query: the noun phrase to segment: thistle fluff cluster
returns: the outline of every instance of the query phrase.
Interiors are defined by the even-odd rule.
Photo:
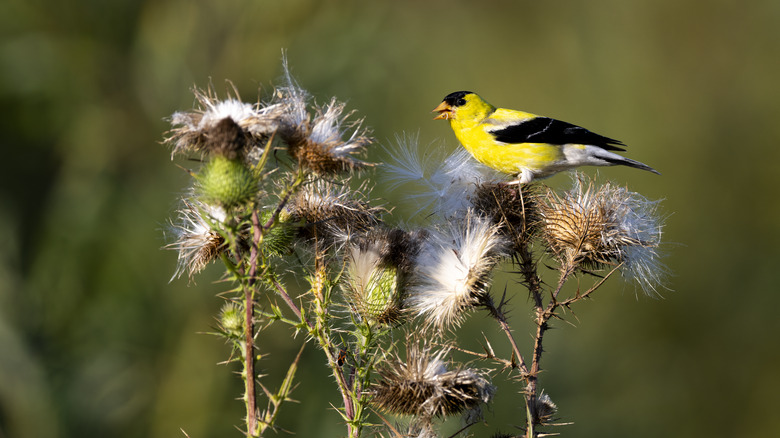
[[[234,87],[233,96],[223,100],[218,98],[212,86],[204,90],[193,88],[196,99],[197,107],[188,112],[175,112],[170,119],[172,127],[164,141],[172,146],[172,155],[193,153],[208,154],[213,152],[212,148],[219,148],[223,146],[212,141],[213,133],[219,123],[227,119],[233,122],[240,128],[245,139],[248,143],[245,153],[255,148],[261,148],[265,142],[279,127],[279,123],[284,112],[284,106],[278,103],[258,103],[253,105],[241,101]]]
[[[383,168],[391,190],[402,185],[415,184],[415,188],[410,189],[404,197],[404,201],[413,201],[418,207],[413,216],[432,205],[437,214],[447,217],[457,215],[471,206],[471,198],[482,182],[494,179],[496,176],[494,172],[474,159],[465,149],[459,148],[449,155],[444,155],[441,147],[426,147],[424,154],[420,151],[418,137],[413,135],[396,136],[396,144]]]
[[[444,231],[432,234],[421,250],[416,260],[416,276],[411,280],[408,293],[407,304],[410,310],[417,315],[423,316],[428,324],[441,328],[445,328],[459,325],[463,319],[463,311],[478,304],[485,297],[489,284],[491,271],[505,251],[508,242],[498,233],[497,226],[469,211],[463,219],[449,222]]]

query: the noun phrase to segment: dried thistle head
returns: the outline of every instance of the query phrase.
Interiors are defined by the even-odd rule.
[[[624,276],[634,279],[649,293],[661,284],[666,271],[658,256],[658,248],[661,242],[662,221],[656,213],[657,203],[648,200],[640,195],[609,183],[596,188],[592,180],[583,185],[583,176],[579,173],[575,178],[574,187],[560,195],[548,190],[542,198],[539,207],[541,233],[551,254],[559,260],[563,269],[595,269],[622,264],[620,269]]]
[[[403,437],[414,438],[439,438],[440,436],[434,428],[433,422],[426,418],[413,421],[406,426]]]
[[[177,268],[171,280],[175,278],[180,278],[183,273],[187,272],[190,278],[195,274],[199,272],[210,262],[216,259],[222,251],[226,249],[225,240],[215,229],[215,224],[224,223],[226,214],[223,208],[199,202],[191,202],[184,200],[183,205],[179,210],[177,222],[172,224],[171,228],[176,237],[175,241],[165,247],[178,251],[178,259]]]
[[[302,232],[307,236],[329,237],[333,238],[335,234],[351,235],[355,232],[366,231],[379,224],[379,208],[370,207],[363,197],[364,189],[351,189],[347,183],[340,184],[322,179],[318,179],[303,186],[290,201],[286,209],[295,220],[303,223]]]
[[[196,107],[188,112],[176,112],[168,119],[173,127],[168,133],[163,142],[173,146],[172,155],[183,153],[197,153],[203,155],[220,155],[232,159],[248,156],[254,150],[264,148],[268,139],[278,128],[279,120],[283,114],[284,107],[279,103],[267,104],[259,103],[254,105],[242,102],[235,88],[230,84],[232,88],[232,97],[228,93],[228,98],[220,101],[211,85],[205,90],[193,88],[197,103]]]
[[[535,400],[535,408],[536,413],[535,417],[541,425],[549,424],[555,419],[554,417],[558,411],[558,407],[546,393],[541,393]]]
[[[345,112],[345,104],[333,98],[325,105],[314,104],[314,114],[313,118],[308,109],[310,94],[302,89],[291,76],[285,59],[282,60],[286,84],[278,88],[276,93],[279,103],[284,109],[279,125],[279,135],[286,144],[289,155],[302,166],[318,174],[331,174],[347,172],[367,165],[356,158],[373,140],[368,134],[368,130],[362,127],[363,120],[350,121],[353,112]]]
[[[537,207],[540,190],[538,185],[509,185],[504,183],[486,182],[478,185],[471,198],[472,207],[483,216],[489,218],[494,224],[498,224],[500,232],[511,240],[515,246],[525,244],[533,236],[539,220]]]
[[[372,403],[380,409],[399,415],[413,415],[424,418],[440,417],[458,414],[475,408],[481,403],[489,403],[494,394],[494,388],[481,372],[473,369],[449,369],[450,365],[443,360],[450,350],[446,348],[434,353],[429,344],[407,340],[405,360],[396,355],[385,362],[378,369],[378,380],[371,386]]]
[[[461,219],[451,219],[445,232],[431,235],[422,247],[415,264],[414,278],[410,282],[407,306],[413,312],[424,317],[427,324],[435,326],[441,329],[459,325],[463,319],[463,311],[477,304],[486,297],[491,271],[505,252],[508,243],[498,232],[498,227],[470,211]]]
[[[354,121],[348,121],[353,112],[344,113],[345,104],[339,102],[334,98],[327,104],[323,106],[315,106],[315,115],[313,120],[306,119],[298,124],[292,124],[298,120],[284,119],[280,133],[281,137],[287,145],[290,156],[302,166],[309,169],[318,174],[331,174],[348,172],[367,165],[356,158],[373,141],[368,135],[368,131],[362,127],[362,120]]]

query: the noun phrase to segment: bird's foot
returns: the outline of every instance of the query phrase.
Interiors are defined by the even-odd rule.
[[[514,180],[507,182],[500,182],[497,184],[500,189],[505,190],[511,194],[511,201],[515,201],[522,192],[522,187],[519,185],[523,183],[519,180]]]

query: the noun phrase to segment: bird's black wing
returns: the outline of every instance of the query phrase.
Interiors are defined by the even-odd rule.
[[[592,132],[584,128],[562,121],[545,117],[536,117],[525,121],[499,129],[487,132],[493,135],[496,141],[507,143],[545,143],[557,145],[570,144],[580,144],[597,146],[607,150],[625,151],[621,146],[625,146],[622,142]]]

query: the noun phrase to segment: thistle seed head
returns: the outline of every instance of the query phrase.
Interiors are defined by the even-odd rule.
[[[283,114],[284,107],[277,103],[266,104],[260,103],[253,105],[241,101],[235,88],[230,84],[232,88],[232,97],[220,100],[211,86],[205,90],[193,88],[197,103],[195,108],[188,112],[175,112],[169,120],[173,128],[167,132],[164,142],[172,146],[172,157],[177,154],[197,153],[205,156],[225,154],[230,159],[247,156],[255,149],[264,147],[269,137],[278,129],[279,121]]]
[[[356,232],[363,232],[371,229],[380,223],[379,214],[380,209],[369,206],[362,198],[363,189],[352,190],[347,183],[341,184],[319,179],[302,187],[296,194],[287,206],[287,210],[294,220],[303,223],[301,230],[305,237],[317,236],[336,240],[335,235],[348,236],[340,240],[345,241]]]
[[[311,121],[308,114],[302,121],[296,111],[292,117],[284,118],[280,131],[281,138],[287,145],[290,156],[302,166],[309,169],[318,174],[332,174],[348,172],[367,165],[356,158],[373,141],[368,135],[368,131],[362,127],[362,120],[354,121],[348,121],[353,112],[344,113],[345,104],[338,102],[335,98],[324,106],[315,106],[315,116]],[[297,103],[288,105],[292,107],[297,107]]]
[[[527,243],[534,234],[539,221],[537,204],[540,191],[538,185],[510,185],[492,182],[486,182],[478,185],[471,198],[471,202],[475,211],[491,220],[491,222],[498,225],[500,233],[512,241],[515,247]]]
[[[443,148],[436,144],[425,148],[425,152],[420,152],[418,136],[414,135],[396,136],[396,146],[392,150],[384,148],[389,156],[382,168],[391,189],[404,185],[405,200],[412,201],[418,207],[413,216],[432,205],[436,214],[446,217],[462,214],[470,205],[470,199],[478,185],[495,177],[493,171],[475,160],[465,149],[460,148],[448,156],[442,153]]]
[[[225,240],[215,229],[215,225],[223,223],[226,218],[226,212],[220,207],[206,204],[198,201],[192,202],[185,200],[178,212],[177,222],[173,223],[171,228],[176,237],[175,241],[169,244],[167,248],[178,251],[178,261],[176,270],[171,280],[178,278],[186,272],[190,277],[199,272],[210,262],[216,259],[225,248]]]
[[[560,195],[548,190],[539,203],[540,230],[549,252],[558,259],[564,269],[595,269],[622,264],[620,268],[623,275],[637,281],[647,293],[655,292],[657,286],[662,284],[666,269],[659,260],[658,249],[661,242],[662,221],[656,213],[657,203],[648,200],[640,195],[609,183],[596,188],[592,180],[583,183],[584,176],[577,174],[573,188]]]
[[[382,410],[399,415],[413,415],[425,418],[442,417],[461,413],[474,408],[481,403],[488,403],[492,399],[495,389],[480,371],[472,369],[450,369],[451,365],[442,360],[449,350],[444,349],[434,353],[429,345],[407,341],[406,358],[402,359],[397,355],[386,362],[378,370],[379,377],[372,387],[372,403]]]

